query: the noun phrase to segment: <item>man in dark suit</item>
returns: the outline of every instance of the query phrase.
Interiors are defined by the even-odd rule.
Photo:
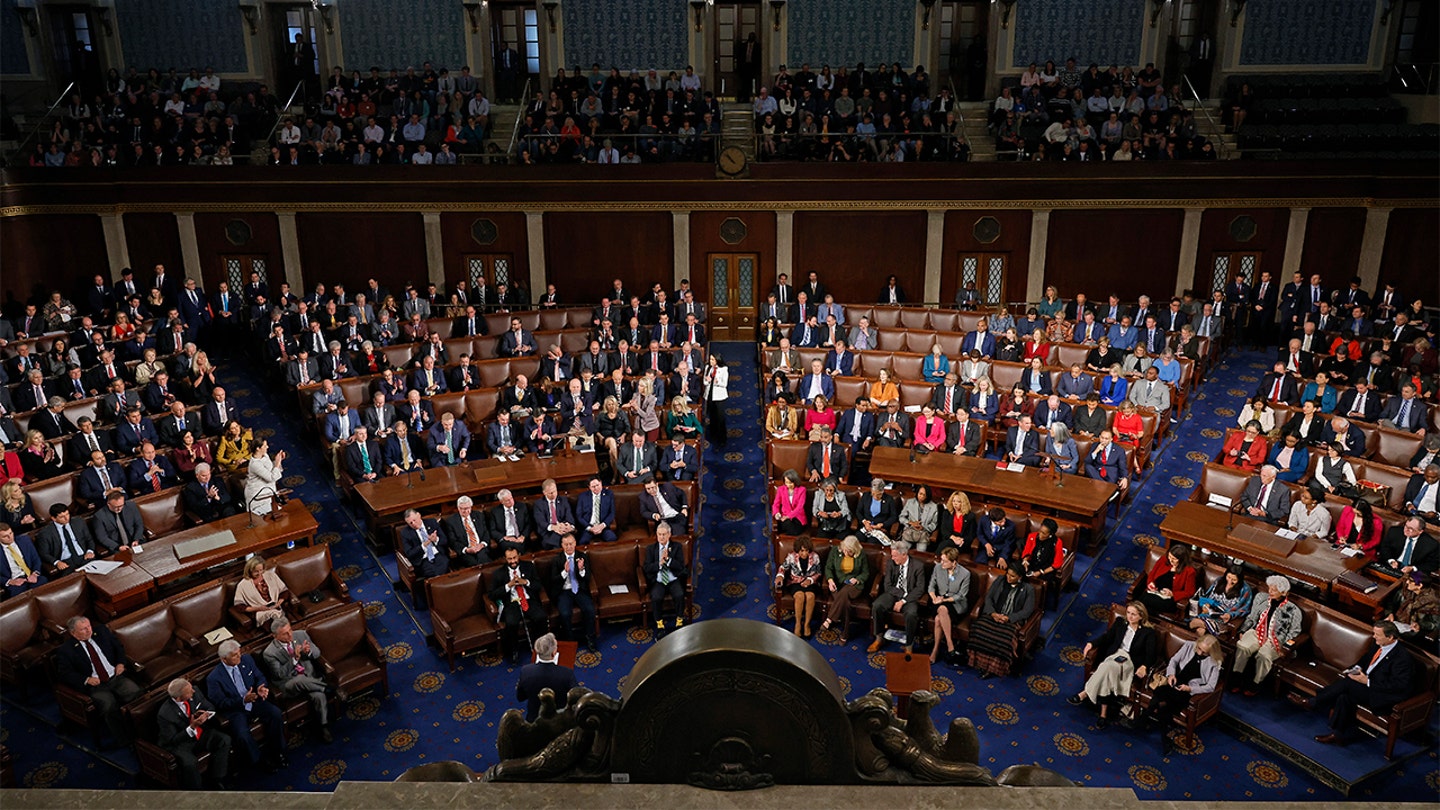
[[[574,533],[567,533],[561,539],[560,554],[554,558],[549,570],[550,575],[547,587],[553,601],[556,605],[563,635],[568,640],[577,641],[582,634],[591,653],[598,650],[596,634],[596,615],[594,603],[590,592],[591,582],[591,571],[587,554],[578,550]],[[579,628],[574,627],[573,612],[577,609],[581,612],[581,622]]]
[[[1367,442],[1364,432],[1359,428],[1352,424],[1343,416],[1336,415],[1324,424],[1320,432],[1319,443],[1326,445],[1338,445],[1343,456],[1359,458],[1364,456]],[[1295,417],[1290,421],[1294,422],[1299,417]]]
[[[955,413],[955,419],[947,428],[947,446],[953,454],[974,457],[982,455],[985,430],[983,426],[970,420],[968,411],[961,409]]]
[[[125,471],[119,463],[109,460],[103,451],[98,450],[89,453],[90,463],[81,469],[77,484],[77,493],[80,498],[92,505],[101,503],[109,491],[116,488],[123,488],[126,484]]]
[[[435,422],[435,415],[433,407],[430,401],[422,399],[420,392],[410,388],[406,401],[397,406],[397,418],[405,422],[415,441],[422,442],[426,433]]]
[[[1283,362],[1275,362],[1273,369],[1264,376],[1250,398],[1263,398],[1272,403],[1285,403],[1293,406],[1299,404],[1300,392],[1293,377],[1286,373]]]
[[[1309,311],[1309,302],[1305,297],[1305,286],[1301,272],[1295,272],[1292,276],[1292,281],[1284,285],[1279,294],[1280,334],[1287,335],[1296,330],[1303,315]]]
[[[1380,426],[1388,428],[1413,433],[1424,436],[1427,419],[1427,406],[1416,395],[1416,389],[1413,383],[1407,383],[1401,387],[1400,397],[1390,397],[1380,415]]]
[[[169,459],[156,454],[156,449],[154,443],[146,442],[141,447],[139,457],[129,463],[126,473],[127,487],[136,495],[159,491],[176,484],[178,480],[176,472]]]
[[[835,433],[840,440],[849,445],[852,453],[859,451],[868,451],[874,442],[876,424],[874,415],[871,411],[871,405],[868,399],[857,399],[850,409],[846,410],[840,415]]]
[[[449,569],[449,557],[445,541],[440,535],[435,521],[423,518],[416,509],[407,509],[404,516],[405,528],[400,529],[402,552],[410,563],[415,573],[415,582],[412,596],[416,609],[423,611],[427,609],[424,591],[424,580],[447,573]]]
[[[1084,470],[1086,477],[1117,485],[1122,489],[1128,488],[1127,461],[1124,449],[1114,444],[1112,432],[1109,428],[1102,430],[1095,445],[1087,455],[1084,464]]]
[[[613,493],[605,489],[599,477],[590,479],[587,491],[581,493],[577,498],[574,513],[576,522],[579,528],[576,541],[583,545],[593,541],[598,542],[612,542],[617,539],[615,532],[615,506]]]
[[[794,286],[790,284],[788,274],[782,273],[777,277],[777,282],[770,291],[770,294],[775,296],[777,302],[783,306],[788,306],[794,303],[796,296],[796,290]]]
[[[518,662],[517,648],[522,622],[526,625],[526,640],[537,638],[544,632],[547,620],[545,609],[541,603],[538,576],[533,562],[520,560],[520,551],[514,547],[506,547],[504,554],[505,564],[493,572],[489,594],[492,601],[498,606],[502,653],[512,665]]]
[[[257,717],[264,727],[266,741],[272,753],[267,770],[288,766],[283,715],[278,706],[270,700],[271,691],[268,682],[250,655],[242,655],[239,643],[231,638],[220,644],[218,652],[220,663],[206,677],[206,691],[215,705],[217,713],[226,719],[234,736],[245,750],[252,765],[260,765],[262,761],[261,749],[250,730],[250,720]]]
[[[38,552],[28,537],[16,536],[12,528],[7,524],[0,524],[0,572],[3,576],[7,597],[14,597],[25,591],[44,584],[49,581],[41,572],[42,564]]]
[[[455,419],[454,414],[448,411],[440,415],[439,419],[431,428],[426,439],[430,454],[430,466],[436,468],[464,463],[468,457],[471,438],[470,433],[463,423]]]
[[[1316,741],[1325,744],[1344,745],[1354,739],[1357,730],[1356,711],[1362,706],[1371,710],[1378,716],[1387,716],[1391,708],[1415,694],[1417,669],[1410,653],[1399,643],[1398,632],[1393,622],[1381,621],[1372,626],[1373,642],[1353,665],[1341,673],[1341,677],[1322,688],[1313,699],[1291,697],[1295,702],[1306,708],[1330,709],[1329,720],[1331,733],[1315,736]]]
[[[835,439],[830,428],[821,425],[819,441],[812,442],[807,451],[806,470],[807,480],[813,483],[831,479],[838,481],[847,481],[849,469],[848,454],[845,447]]]
[[[1440,465],[1432,463],[1425,466],[1422,474],[1412,475],[1404,494],[1404,511],[1408,514],[1420,517],[1430,524],[1440,523]],[[1426,454],[1426,450],[1422,447],[1418,455]]]
[[[965,409],[966,401],[966,390],[958,384],[958,377],[954,371],[946,373],[944,381],[933,389],[930,404],[936,412],[945,415],[952,415]]]
[[[1034,428],[1031,416],[1022,414],[1017,425],[1008,429],[1003,458],[1006,462],[1017,463],[1028,466],[1039,466],[1040,460],[1039,454],[1040,450],[1039,433]]]
[[[43,371],[38,368],[34,368],[25,374],[26,382],[16,387],[14,395],[14,399],[17,409],[21,412],[42,409],[47,405],[51,398],[51,386],[45,382]]]
[[[1363,377],[1356,380],[1353,386],[1342,393],[1338,401],[1335,413],[1356,421],[1375,422],[1380,413],[1380,393],[1372,390]]]
[[[64,413],[65,401],[61,396],[51,396],[45,408],[32,414],[29,423],[29,428],[38,431],[48,440],[65,436],[75,431],[75,426]]]
[[[1376,560],[1381,562],[1408,575],[1417,570],[1428,575],[1434,575],[1440,567],[1440,543],[1425,532],[1425,522],[1420,516],[1409,516],[1402,525],[1391,527],[1383,536],[1376,554]]]
[[[640,511],[643,518],[656,524],[668,524],[668,528],[677,533],[684,534],[688,533],[689,516],[687,498],[673,483],[659,483],[652,478],[644,483],[644,491],[638,495]]]
[[[1033,417],[1033,421],[1037,429],[1047,434],[1053,424],[1062,424],[1069,428],[1073,426],[1073,411],[1072,406],[1062,400],[1058,394],[1052,393],[1047,398],[1036,405]]]
[[[1261,468],[1260,473],[1248,481],[1238,503],[1244,514],[1273,523],[1280,523],[1288,518],[1291,507],[1291,500],[1288,488],[1283,483],[1276,481],[1277,469],[1273,466],[1267,464]]]
[[[51,504],[49,511],[51,522],[35,533],[35,543],[45,570],[52,571],[57,576],[71,573],[97,556],[94,539],[83,520],[73,520],[67,503]]]
[[[662,522],[656,526],[656,542],[646,548],[643,566],[643,570],[648,587],[652,614],[655,621],[655,640],[662,638],[667,631],[663,608],[664,599],[667,595],[671,597],[674,613],[673,630],[683,627],[686,583],[690,573],[683,548],[672,540],[672,532],[668,523]]]
[[[395,407],[388,402],[382,392],[376,391],[372,397],[371,405],[362,414],[362,426],[366,427],[371,438],[380,441],[388,438],[393,425],[397,418]]]
[[[70,637],[54,652],[57,680],[91,699],[117,745],[128,747],[131,741],[130,731],[121,716],[120,707],[137,699],[143,690],[126,672],[133,666],[119,640],[103,625],[92,625],[92,621],[82,615],[70,618],[65,625]]]
[[[486,428],[486,449],[492,458],[500,456],[519,456],[525,453],[529,445],[523,426],[513,424],[509,412],[501,409],[497,414],[497,421]]]
[[[562,535],[573,534],[576,528],[569,500],[559,494],[556,482],[552,479],[546,479],[542,484],[542,496],[532,504],[532,515],[537,532],[540,536],[542,549],[554,549],[559,547]]]
[[[237,513],[234,499],[222,477],[215,477],[209,464],[202,463],[195,466],[195,479],[187,484],[182,491],[186,512],[195,516],[203,523],[208,523]]]
[[[473,304],[466,306],[464,315],[456,318],[452,321],[450,337],[470,337],[488,335],[488,328],[485,317],[480,314]]]
[[[460,354],[459,365],[449,370],[446,374],[446,379],[449,392],[464,392],[483,387],[477,369],[471,362],[471,357],[468,353]]]
[[[523,329],[520,318],[511,318],[510,328],[500,338],[496,352],[502,357],[512,357],[531,356],[536,353],[536,343],[533,333]]]
[[[854,353],[848,350],[848,345],[844,339],[837,339],[833,347],[827,354],[823,366],[825,373],[834,376],[852,376],[854,365]]]
[[[424,466],[421,459],[423,447],[410,431],[407,422],[397,419],[392,426],[391,434],[382,449],[382,462],[390,475],[398,475],[411,472]]]
[[[490,561],[497,554],[496,545],[490,535],[490,529],[483,513],[475,511],[472,499],[467,496],[462,496],[456,501],[457,511],[441,520],[440,529],[448,547],[456,552],[454,567],[462,568],[480,565]]]
[[[97,545],[107,553],[140,546],[147,537],[147,530],[138,506],[128,500],[123,490],[117,488],[111,490],[90,520],[90,526]]]
[[[661,479],[673,481],[694,481],[698,473],[698,452],[696,448],[685,443],[683,438],[677,431],[662,453],[658,465],[658,471]]]
[[[354,483],[374,481],[384,474],[383,452],[377,443],[372,440],[368,428],[358,424],[349,438],[336,445],[339,465]]]
[[[891,611],[899,612],[903,615],[905,629],[904,652],[910,653],[918,632],[920,600],[925,594],[927,580],[923,561],[911,558],[909,542],[898,540],[891,545],[890,558],[885,567],[879,593],[872,603],[872,630],[874,638],[866,652],[877,653],[885,643],[883,633],[888,625]]]
[[[512,494],[507,488],[497,493],[497,506],[491,508],[488,513],[490,536],[502,550],[513,549],[523,553],[535,529],[530,510],[516,503]]]
[[[184,433],[190,432],[199,437],[201,433],[201,419],[198,414],[188,414],[183,402],[175,401],[170,404],[166,415],[157,420],[156,427],[160,440],[160,444],[167,447],[179,447]]]
[[[578,685],[573,670],[558,664],[557,640],[553,634],[547,633],[534,640],[534,653],[537,661],[521,667],[516,688],[516,701],[527,701],[525,718],[527,722],[534,721],[540,712],[540,692],[546,688],[552,691],[556,710],[565,709],[567,702],[568,691]],[[562,621],[568,621],[568,611],[561,608]]]
[[[158,709],[156,719],[159,731],[157,743],[173,754],[177,762],[181,787],[187,790],[201,790],[198,756],[208,752],[210,756],[207,772],[212,788],[216,790],[226,790],[225,779],[228,773],[232,739],[218,725],[209,723],[216,715],[215,707],[184,678],[177,678],[169,682],[167,689],[170,699],[162,701]]]

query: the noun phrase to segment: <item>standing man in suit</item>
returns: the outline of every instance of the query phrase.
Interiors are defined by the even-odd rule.
[[[457,512],[445,517],[440,524],[441,531],[449,548],[457,552],[455,563],[457,568],[477,566],[490,561],[495,551],[495,544],[489,533],[489,527],[482,512],[475,512],[472,499],[468,496],[460,496],[456,501]]]
[[[552,690],[556,710],[565,709],[567,702],[568,691],[578,685],[574,672],[569,668],[560,665],[556,638],[553,634],[547,633],[534,640],[534,651],[537,661],[521,667],[516,689],[516,701],[527,701],[525,720],[532,723],[540,713],[540,692],[545,689]],[[562,620],[568,621],[568,611],[562,608],[561,612]]]
[[[277,705],[269,699],[271,692],[268,682],[250,655],[242,655],[239,642],[229,638],[219,645],[220,664],[211,671],[206,680],[206,691],[215,705],[216,711],[228,720],[230,728],[247,754],[252,765],[259,765],[262,761],[261,749],[250,730],[250,719],[259,718],[265,730],[266,741],[272,751],[267,771],[288,766],[283,715]]]
[[[130,732],[121,717],[120,707],[137,699],[142,693],[142,688],[126,673],[132,665],[118,639],[103,625],[93,625],[91,620],[82,615],[70,618],[65,625],[70,638],[54,652],[58,681],[89,697],[118,745],[128,747],[131,741]]]
[[[445,574],[449,569],[449,560],[445,541],[439,536],[438,528],[433,520],[424,519],[418,511],[412,508],[405,511],[404,518],[406,528],[400,530],[403,553],[413,568],[415,575],[412,597],[416,610],[423,611],[428,608],[424,590],[424,580]]]
[[[42,565],[38,552],[28,537],[17,537],[11,527],[7,524],[0,523],[0,564],[0,570],[3,574],[7,597],[14,597],[25,591],[44,584],[49,581],[41,572]]]
[[[547,619],[537,586],[539,581],[534,563],[520,560],[520,551],[511,545],[504,551],[505,565],[493,572],[489,594],[492,601],[499,606],[499,618],[502,652],[510,664],[518,663],[517,646],[522,622],[528,626],[526,634],[527,639],[533,639],[544,633]]]
[[[329,743],[333,740],[329,719],[329,699],[334,697],[342,701],[346,699],[344,693],[330,686],[320,675],[322,654],[305,631],[293,629],[288,619],[282,616],[271,622],[270,629],[274,639],[262,652],[261,661],[275,689],[284,695],[305,695],[317,720],[318,735],[322,742]]]
[[[1277,481],[1278,468],[1268,464],[1262,467],[1258,477],[1252,477],[1247,483],[1245,489],[1240,498],[1240,506],[1247,515],[1273,523],[1284,522],[1289,516],[1291,505],[1289,490],[1284,484]]]
[[[1331,709],[1329,716],[1330,733],[1316,736],[1315,740],[1323,744],[1346,745],[1356,737],[1356,709],[1362,706],[1372,710],[1378,716],[1387,716],[1391,708],[1416,693],[1416,668],[1411,654],[1399,643],[1398,632],[1393,622],[1381,621],[1372,626],[1373,642],[1353,665],[1341,673],[1341,677],[1322,688],[1313,698],[1291,698],[1304,708]]]
[[[573,611],[578,608],[581,614],[581,622],[578,634],[584,636],[587,649],[593,652],[599,651],[595,634],[596,616],[594,603],[590,593],[591,571],[586,553],[577,549],[577,542],[573,533],[567,533],[562,537],[560,546],[561,552],[550,567],[550,581],[548,589],[557,606],[562,633],[567,640],[578,640],[577,631],[573,624]]]
[[[655,622],[655,640],[659,641],[667,631],[662,605],[667,594],[671,597],[674,610],[673,630],[678,630],[683,626],[684,618],[686,582],[690,574],[682,546],[671,541],[672,533],[670,525],[662,520],[655,529],[656,542],[646,548],[643,569],[649,591],[651,609]]]
[[[194,690],[194,685],[184,678],[174,678],[168,685],[167,689],[170,699],[161,703],[157,712],[158,744],[174,755],[177,761],[181,787],[187,790],[201,790],[198,756],[207,752],[210,756],[207,772],[212,789],[224,791],[232,742],[232,738],[219,728],[219,724],[209,725],[217,713],[212,703]]]
[[[53,570],[56,576],[68,574],[97,557],[93,536],[84,522],[72,520],[68,503],[51,504],[49,511],[51,522],[36,533],[35,541],[44,569]]]
[[[904,619],[905,631],[904,652],[910,653],[918,633],[919,617],[919,601],[926,593],[926,579],[923,561],[909,557],[910,544],[903,540],[897,540],[890,547],[890,558],[885,567],[879,595],[875,599],[872,606],[872,630],[874,638],[866,651],[870,653],[878,652],[884,644],[884,633],[892,611],[900,612]]]
[[[592,478],[589,482],[587,491],[580,494],[576,499],[575,518],[581,530],[576,541],[583,545],[593,541],[604,542],[612,542],[618,538],[614,532],[615,516],[614,494],[605,488],[599,478]]]

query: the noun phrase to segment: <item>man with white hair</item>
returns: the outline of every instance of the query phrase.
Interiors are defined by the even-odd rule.
[[[554,633],[547,633],[534,641],[535,662],[521,667],[516,689],[516,701],[527,701],[526,721],[534,721],[539,714],[541,690],[549,689],[553,692],[556,709],[566,708],[568,691],[578,685],[573,669],[559,665],[558,644]]]
[[[1239,505],[1247,515],[1274,523],[1281,523],[1287,519],[1291,508],[1291,501],[1288,488],[1282,483],[1277,481],[1278,469],[1272,465],[1266,465],[1261,468],[1258,477],[1252,477],[1248,482],[1240,498]]]
[[[184,678],[175,678],[166,686],[170,699],[162,702],[157,712],[158,744],[176,757],[181,787],[187,790],[201,790],[198,755],[208,752],[210,756],[207,772],[213,790],[226,790],[224,779],[228,773],[232,739],[217,725],[206,727],[216,714],[215,707]]]
[[[1231,693],[1243,691],[1247,697],[1259,694],[1259,686],[1268,675],[1274,663],[1303,628],[1303,615],[1299,607],[1289,601],[1290,581],[1283,576],[1271,575],[1265,580],[1267,592],[1256,596],[1251,610],[1241,628],[1242,635],[1237,642],[1233,670],[1237,675]],[[1243,673],[1252,656],[1255,662],[1253,682],[1241,685],[1238,675]]]
[[[274,640],[262,651],[261,660],[279,692],[288,695],[305,695],[316,718],[319,738],[327,744],[333,741],[329,720],[329,699],[333,696],[343,701],[347,697],[320,677],[321,652],[305,631],[294,630],[288,618],[278,617],[269,625]]]
[[[250,655],[242,655],[239,643],[232,638],[220,643],[218,651],[220,662],[207,676],[206,691],[215,705],[216,710],[228,723],[234,736],[246,752],[252,765],[262,764],[261,750],[250,729],[251,718],[258,718],[264,727],[266,740],[271,750],[271,760],[265,764],[268,771],[287,766],[283,716],[278,706],[270,700],[271,691],[268,682]]]

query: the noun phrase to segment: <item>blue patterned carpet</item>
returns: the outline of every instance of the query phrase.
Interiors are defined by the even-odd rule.
[[[1132,788],[1143,798],[1178,800],[1334,801],[1340,795],[1311,775],[1245,737],[1212,724],[1201,728],[1195,747],[1162,759],[1157,736],[1141,737],[1117,727],[1094,729],[1092,714],[1064,704],[1081,684],[1080,648],[1100,631],[1110,603],[1120,598],[1143,564],[1144,546],[1154,540],[1168,506],[1192,488],[1199,466],[1218,450],[1221,435],[1263,369],[1262,357],[1241,354],[1220,365],[1155,461],[1156,465],[1117,523],[1099,557],[1078,559],[1075,589],[1043,625],[1048,643],[1019,678],[981,680],[939,665],[931,687],[943,697],[941,729],[951,716],[970,716],[981,734],[982,764],[995,770],[1020,762],[1039,762],[1087,785]],[[374,633],[390,653],[392,695],[356,701],[336,726],[337,740],[331,745],[295,740],[289,769],[273,776],[247,775],[236,781],[246,788],[281,790],[329,790],[341,779],[390,780],[410,766],[452,758],[481,770],[496,762],[494,734],[501,714],[512,705],[516,671],[492,655],[465,659],[453,674],[425,639],[429,620],[413,615],[408,596],[392,591],[393,558],[378,559],[365,545],[356,519],[340,501],[298,428],[293,396],[263,389],[244,374],[231,373],[224,384],[244,406],[247,422],[273,434],[272,444],[293,450],[287,482],[305,502],[317,506],[321,531],[356,599],[364,602]],[[720,344],[717,349],[733,363],[728,445],[707,450],[704,520],[698,562],[697,619],[727,616],[772,620],[764,517],[763,442],[753,350],[748,344]],[[0,710],[0,738],[15,755],[17,776],[26,787],[137,787],[136,762],[128,753],[95,754],[83,736],[56,734],[58,713],[48,697],[29,703],[7,694]],[[604,627],[600,655],[582,653],[577,663],[581,683],[611,694],[651,639],[648,631],[630,623]],[[1353,799],[1435,801],[1440,790],[1434,747],[1352,792]],[[854,697],[883,684],[883,656],[867,657],[861,637],[842,646],[833,631],[815,641]],[[1275,706],[1257,714],[1256,727],[1307,722],[1293,707]],[[1377,743],[1354,745],[1348,754],[1379,759]]]

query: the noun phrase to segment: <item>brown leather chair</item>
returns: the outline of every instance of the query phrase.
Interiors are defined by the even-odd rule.
[[[907,333],[899,329],[878,326],[878,336],[875,349],[884,352],[905,352]]]
[[[1066,344],[1057,344],[1053,355],[1055,364],[1068,371],[1071,365],[1078,364],[1083,368],[1085,366],[1088,355],[1092,347],[1079,344]]]
[[[639,496],[643,489],[643,485],[628,484],[615,486],[610,489],[615,499],[615,529],[618,543],[629,544],[644,540],[651,536],[648,519],[641,512],[639,505]]]
[[[892,382],[914,381],[923,380],[923,355],[897,352],[891,354],[890,365]]]
[[[912,332],[931,329],[930,316],[930,310],[922,308],[904,308],[899,311],[899,327]]]
[[[935,340],[941,347],[944,354],[952,360],[952,366],[961,355],[964,338],[964,333],[956,331],[943,331],[936,333]]]
[[[928,382],[906,379],[899,384],[902,409],[914,406],[921,406],[930,402],[933,394],[934,386]]]
[[[92,603],[88,575],[82,574],[77,576],[67,576],[27,592],[36,601],[41,613],[41,625],[48,638],[59,641],[66,635],[65,623],[74,616],[92,616]]]
[[[991,379],[996,391],[1004,395],[1011,391],[1020,381],[1021,375],[1028,366],[1020,363],[1000,361],[996,361],[991,364]]]
[[[957,318],[959,330],[966,333],[973,331],[978,327],[978,323],[981,318],[988,318],[992,313],[988,311],[965,311],[957,313]]]
[[[54,504],[65,504],[73,509],[78,500],[76,489],[78,473],[70,473],[25,485],[24,492],[31,497],[37,518],[36,529],[48,521],[49,508]]]
[[[225,626],[242,642],[253,637],[254,633],[245,633],[242,628],[232,626],[229,609],[233,599],[224,581],[217,580],[196,587],[166,600],[170,606],[175,625],[175,636],[197,657],[208,658],[217,655],[219,644],[211,645],[205,641],[204,635]]]
[[[1395,511],[1402,511],[1404,507],[1404,494],[1411,478],[1411,474],[1409,470],[1371,461],[1354,463],[1357,479],[1369,481],[1389,487],[1388,496],[1385,502],[1379,505]]]
[[[860,399],[865,398],[868,394],[868,385],[864,377],[844,377],[836,376],[834,380],[836,388],[835,407],[840,410],[847,409]]]
[[[472,359],[487,360],[497,358],[498,354],[498,333],[494,331],[492,326],[491,334],[486,336],[477,336],[472,339]],[[508,325],[504,328],[508,329]]]
[[[143,524],[151,537],[160,537],[186,528],[183,501],[183,487],[174,486],[157,493],[146,494],[132,499],[140,512]]]
[[[1370,460],[1401,469],[1408,469],[1410,461],[1421,448],[1423,441],[1418,435],[1401,431],[1379,428],[1372,437],[1367,434],[1367,449],[1371,448],[1370,441],[1374,441],[1373,452],[1367,454]]]
[[[905,351],[918,354],[928,354],[938,341],[936,332],[926,330],[922,331],[910,331],[906,333]]]
[[[319,544],[284,553],[270,561],[290,594],[286,612],[303,621],[323,615],[351,604],[352,600],[347,586],[334,570],[330,546]]]
[[[31,674],[41,666],[45,658],[58,644],[45,641],[44,617],[32,591],[0,602],[0,680],[9,686],[24,689],[31,680]],[[84,577],[68,577],[64,580],[79,579]]]
[[[1198,503],[1207,503],[1209,494],[1216,494],[1229,498],[1233,505],[1237,505],[1252,474],[1208,462],[1202,469],[1199,483],[1189,499]]]
[[[962,331],[960,324],[960,313],[955,311],[935,309],[929,311],[929,328],[944,333],[958,333]]]
[[[487,611],[484,598],[485,584],[502,563],[491,563],[484,566],[466,569],[427,580],[426,591],[436,640],[446,655],[450,670],[454,672],[455,656],[498,642],[499,637],[498,628]]]
[[[304,629],[321,652],[326,680],[334,684],[336,688],[353,696],[377,686],[382,697],[388,694],[388,660],[386,652],[366,627],[362,606],[356,602],[350,605],[299,625],[299,629]]]
[[[1226,678],[1231,669],[1222,663],[1216,688],[1212,692],[1193,696],[1185,710],[1176,715],[1173,722],[1184,728],[1186,746],[1194,746],[1196,728],[1218,714],[1225,688]],[[1175,624],[1165,623],[1154,626],[1164,645],[1164,659],[1167,663],[1181,648],[1186,642],[1197,641],[1197,636],[1192,632]],[[1135,716],[1150,704],[1153,694],[1147,679],[1136,679],[1129,698],[1135,709]],[[1123,610],[1119,605],[1112,605],[1112,620],[1120,620]],[[1164,671],[1157,664],[1156,671]]]
[[[874,306],[869,313],[869,317],[873,325],[882,330],[889,329],[893,330],[900,328],[901,309],[898,307],[888,306]]]
[[[196,639],[190,632],[179,627],[169,603],[161,602],[114,620],[108,626],[136,666],[130,673],[141,687],[161,686],[176,676],[189,671],[204,663],[207,654],[192,643]],[[204,632],[219,626],[218,622]]]
[[[786,470],[793,469],[804,478],[807,458],[810,443],[805,440],[771,440],[767,446],[769,479],[773,481],[781,479]]]
[[[592,570],[591,575],[597,618],[603,620],[630,617],[644,617],[649,594],[640,564],[640,545],[623,542],[591,546],[586,549]],[[623,585],[623,592],[614,590]]]

